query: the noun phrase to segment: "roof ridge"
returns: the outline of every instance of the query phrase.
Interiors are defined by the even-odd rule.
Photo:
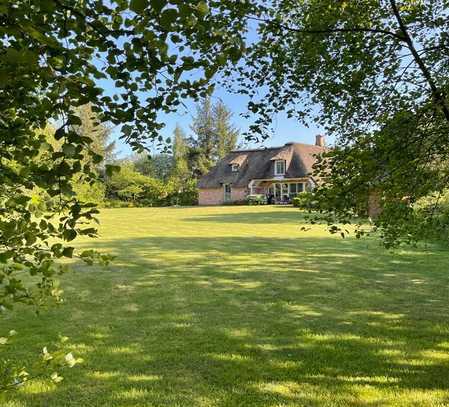
[[[232,153],[244,153],[249,152],[264,151],[276,149],[280,148],[282,147],[267,147],[263,148],[245,149],[233,150],[229,151]]]
[[[239,153],[254,152],[261,151],[274,150],[283,148],[295,145],[301,145],[311,147],[325,148],[323,147],[315,145],[317,144],[312,144],[297,142],[289,142],[281,146],[274,146],[261,148],[247,149],[240,149],[232,150],[229,152],[234,153]]]

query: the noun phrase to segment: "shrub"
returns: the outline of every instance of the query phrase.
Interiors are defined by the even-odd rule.
[[[198,196],[197,181],[194,179],[188,179],[184,181],[180,181],[175,179],[172,179],[167,182],[167,190],[171,192],[168,198],[168,204],[173,205],[190,206],[198,204]]]
[[[253,195],[248,195],[246,199],[246,203],[249,205],[258,205],[267,204],[267,199],[265,195],[261,194],[251,194]]]
[[[109,200],[105,200],[104,207],[107,208],[119,208],[130,207],[131,203],[117,199],[107,199]]]
[[[84,181],[79,179],[75,179],[72,185],[74,193],[75,193],[79,201],[86,203],[93,203],[101,207],[104,203],[106,189],[104,184],[102,182],[98,181],[92,183],[88,183]]]
[[[142,182],[141,186],[143,190],[141,195],[140,204],[144,206],[161,206],[166,205],[166,199],[168,196],[168,192],[163,182],[159,180],[149,177],[144,177],[147,179]]]
[[[431,239],[439,239],[449,241],[449,190],[447,190],[443,193],[438,195],[434,194],[420,199],[413,206],[414,213],[416,217],[417,224],[420,224],[420,233],[421,235]]]
[[[167,192],[162,181],[141,174],[136,171],[132,163],[126,163],[121,166],[120,172],[113,174],[107,181],[107,189],[109,198],[116,199],[121,199],[132,203],[137,206],[157,206],[162,204],[167,196]]]
[[[302,192],[292,199],[292,202],[293,206],[306,210],[312,210],[316,208],[316,203],[314,199],[314,194],[311,192]]]
[[[118,202],[123,201],[129,203],[133,206],[157,206],[180,205],[195,205],[198,201],[197,181],[194,179],[189,179],[183,180],[173,177],[164,182],[164,181],[142,174],[136,171],[132,162],[126,162],[122,164],[120,172],[114,173],[111,177],[106,179],[108,201],[106,207],[122,207]]]

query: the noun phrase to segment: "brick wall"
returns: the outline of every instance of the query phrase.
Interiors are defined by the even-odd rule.
[[[232,188],[231,193],[232,202],[233,201],[240,201],[245,199],[247,195],[246,188]]]
[[[201,205],[218,205],[222,203],[223,201],[223,190],[224,189],[221,188],[217,189],[199,189],[198,204]]]
[[[224,192],[222,187],[217,189],[199,189],[199,197],[198,201],[199,205],[220,205],[224,203]],[[246,195],[246,188],[231,188],[231,197],[232,201],[237,201],[245,199]]]

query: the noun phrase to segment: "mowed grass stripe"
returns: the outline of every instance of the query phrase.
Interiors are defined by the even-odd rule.
[[[117,260],[108,268],[75,265],[73,272],[63,278],[66,302],[63,306],[49,309],[36,317],[28,308],[21,309],[5,321],[21,333],[15,345],[8,349],[12,357],[30,358],[60,333],[71,337],[74,353],[86,359],[84,364],[66,372],[63,384],[58,386],[34,382],[7,396],[0,404],[8,407],[31,406],[233,406],[443,406],[449,403],[449,291],[449,253],[438,247],[402,250],[391,253],[381,248],[376,240],[340,239],[316,225],[307,232],[301,232],[302,214],[294,208],[274,207],[229,207],[185,208],[109,209],[101,212],[100,239],[76,241],[79,247],[93,248],[115,254]]]

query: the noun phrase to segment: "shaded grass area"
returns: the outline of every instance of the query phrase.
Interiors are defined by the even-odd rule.
[[[388,253],[373,240],[342,239],[331,236],[318,226],[301,233],[301,213],[292,208],[262,207],[223,207],[213,208],[112,209],[102,212],[101,238],[95,242],[79,241],[78,245],[111,252],[118,256],[113,266],[106,269],[75,266],[75,271],[63,279],[67,304],[36,316],[26,309],[16,315],[14,328],[21,332],[14,354],[26,357],[31,348],[37,351],[60,333],[70,336],[74,344],[73,351],[85,359],[83,365],[67,372],[64,384],[56,387],[36,382],[9,396],[1,406],[282,406],[441,406],[449,404],[449,253],[439,248],[419,249]]]

